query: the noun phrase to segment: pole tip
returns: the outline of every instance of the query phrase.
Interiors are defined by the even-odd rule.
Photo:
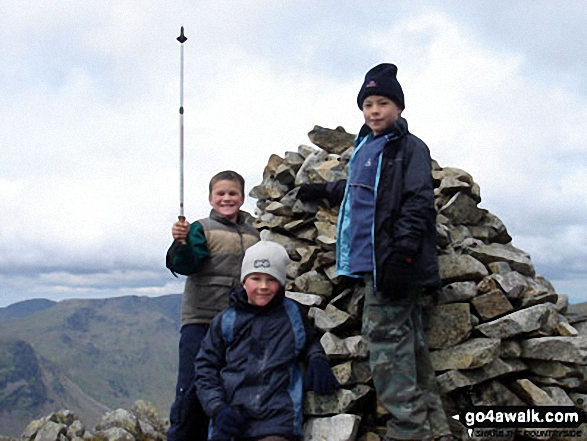
[[[184,34],[184,27],[182,26],[181,28],[180,35],[177,39],[179,42],[183,44],[187,39]]]

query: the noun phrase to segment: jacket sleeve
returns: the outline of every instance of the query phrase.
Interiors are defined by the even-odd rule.
[[[328,195],[327,200],[333,205],[340,205],[343,199],[346,186],[346,179],[337,180],[337,181],[326,183],[325,189]]]
[[[211,417],[217,413],[222,408],[227,405],[225,394],[220,375],[221,370],[226,364],[225,357],[226,345],[222,337],[221,324],[222,312],[213,321],[201,345],[200,350],[195,360],[195,384],[198,397],[207,415]]]
[[[166,267],[171,270],[173,274],[190,275],[194,273],[199,269],[201,262],[209,256],[209,251],[207,246],[205,234],[201,223],[196,221],[192,223],[184,245],[177,240],[175,240],[167,251],[166,260]]]
[[[435,218],[433,183],[431,173],[431,160],[429,151],[425,144],[418,140],[412,144],[410,149],[404,157],[405,162],[402,197],[402,202],[398,219],[394,228],[394,250],[413,255],[418,252],[421,242],[430,220]]]

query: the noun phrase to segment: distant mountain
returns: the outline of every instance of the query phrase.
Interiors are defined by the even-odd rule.
[[[0,436],[19,436],[30,421],[62,408],[69,409],[91,424],[108,409],[130,408],[135,400],[140,399],[152,402],[162,415],[166,415],[174,395],[177,367],[177,348],[179,337],[179,315],[181,294],[153,298],[133,296],[105,299],[50,301],[37,300],[22,302],[0,310]]]
[[[33,299],[16,303],[6,307],[0,308],[0,322],[5,322],[9,320],[20,318],[45,310],[54,306],[57,302],[45,299]]]

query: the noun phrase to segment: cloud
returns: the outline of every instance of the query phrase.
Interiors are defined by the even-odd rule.
[[[581,84],[582,67],[568,59],[585,48],[583,40],[565,31],[565,42],[556,36],[560,28],[543,26],[544,3],[522,12],[538,18],[538,25],[523,24],[520,34],[510,46],[508,26],[491,35],[491,19],[517,24],[523,14],[514,6],[504,4],[504,12],[485,10],[482,2],[474,2],[475,14],[459,13],[462,2],[431,6],[428,2],[413,2],[407,7],[374,3],[266,1],[182,2],[169,6],[158,1],[85,3],[75,7],[67,0],[54,3],[3,2],[0,8],[0,36],[6,43],[0,52],[9,62],[0,64],[0,113],[2,157],[0,164],[0,263],[2,303],[34,297],[105,296],[138,291],[152,294],[181,292],[183,285],[164,268],[164,254],[171,241],[170,228],[178,215],[179,83],[179,25],[186,26],[185,61],[185,207],[190,221],[208,215],[207,184],[216,171],[231,168],[245,175],[248,190],[260,182],[268,158],[308,143],[306,134],[316,125],[356,132],[363,121],[354,101],[365,71],[382,60],[398,64],[398,77],[406,94],[406,115],[412,131],[426,142],[440,165],[458,167],[470,172],[481,187],[484,207],[501,218],[514,238],[515,245],[530,253],[540,272],[578,294],[585,272],[586,177],[584,167],[587,107]],[[563,74],[559,81],[552,80],[558,61],[539,59],[533,34],[541,30],[552,55],[565,43],[565,51],[558,53]],[[570,2],[568,8],[557,7],[555,22],[577,6]],[[245,208],[253,211],[255,201],[248,197]],[[368,13],[376,5],[383,8],[378,14]],[[578,13],[568,26],[581,21]]]

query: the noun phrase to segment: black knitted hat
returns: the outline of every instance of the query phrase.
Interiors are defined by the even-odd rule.
[[[384,63],[376,66],[366,73],[364,82],[359,92],[357,99],[358,106],[362,110],[364,100],[368,97],[374,95],[384,96],[392,100],[401,109],[405,108],[403,91],[396,77],[397,73],[397,68],[394,64]]]

